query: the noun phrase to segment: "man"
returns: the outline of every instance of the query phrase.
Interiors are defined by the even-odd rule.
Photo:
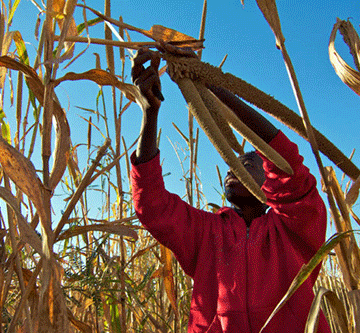
[[[159,54],[142,48],[133,60],[132,77],[148,103],[142,105],[143,117],[140,136],[136,151],[132,155],[132,187],[135,210],[141,222],[158,241],[171,249],[186,273],[194,279],[194,284],[188,328],[188,332],[259,332],[264,323],[286,291],[299,270],[315,253],[325,240],[326,212],[324,205],[316,189],[316,180],[302,163],[303,159],[298,153],[297,146],[286,138],[284,134],[258,113],[229,92],[220,88],[211,87],[212,91],[236,113],[238,117],[287,160],[295,173],[291,176],[283,172],[259,153],[249,153],[240,157],[240,161],[262,188],[267,197],[267,206],[258,201],[237,179],[230,170],[225,178],[225,194],[233,208],[223,207],[215,214],[196,209],[165,189],[156,141],[158,112],[161,104],[160,81],[158,74]],[[264,332],[299,333],[303,331],[313,297],[312,287],[318,273],[319,267],[270,322]],[[323,315],[321,315],[318,333],[330,332]],[[150,60],[150,65],[146,70],[143,64]]]

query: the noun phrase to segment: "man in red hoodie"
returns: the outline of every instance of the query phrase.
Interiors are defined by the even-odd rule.
[[[303,164],[303,158],[299,155],[297,146],[260,114],[229,92],[221,88],[210,87],[217,97],[230,107],[241,120],[287,160],[294,171],[293,175],[285,174],[258,152],[248,153],[239,157],[244,166],[262,188],[267,198],[267,205],[263,205],[246,189],[230,171],[225,178],[225,194],[232,207],[223,207],[215,214],[196,209],[165,189],[160,164],[159,151],[156,146],[157,120],[162,97],[158,72],[159,58],[158,53],[141,48],[133,60],[132,79],[148,102],[146,106],[142,105],[143,117],[138,147],[131,157],[133,201],[137,215],[144,226],[159,242],[171,249],[185,272],[194,279],[194,284],[188,328],[188,332],[258,333],[268,317],[287,290],[298,271],[316,252],[325,240],[326,220],[326,210],[316,188],[316,181]],[[314,296],[312,288],[320,268],[318,268],[274,317],[263,332],[268,333],[304,333],[305,322]],[[323,315],[321,315],[318,332],[325,333],[330,331]],[[148,61],[152,61],[147,69],[143,65]]]

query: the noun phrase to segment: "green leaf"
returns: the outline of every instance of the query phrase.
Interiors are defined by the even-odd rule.
[[[121,333],[121,324],[119,311],[117,302],[113,299],[111,299],[111,301],[109,297],[110,304],[109,305],[110,309],[111,321],[112,332]]]
[[[93,19],[86,22],[87,24],[87,26],[92,26],[103,21],[103,19],[98,17],[98,18]],[[84,31],[86,26],[85,23],[82,23],[78,25],[77,28],[78,35],[79,35]]]
[[[20,2],[20,0],[15,0],[13,5],[9,13],[8,24],[9,25],[11,25],[12,19],[18,6]]]
[[[8,122],[2,121],[1,124],[1,128],[2,136],[10,145],[11,143],[11,135],[10,126]]]

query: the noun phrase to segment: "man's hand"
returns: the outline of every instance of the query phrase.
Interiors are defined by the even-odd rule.
[[[160,79],[158,74],[158,70],[160,62],[160,56],[159,52],[152,51],[147,48],[142,48],[138,50],[135,56],[132,60],[132,69],[131,74],[133,83],[139,88],[141,92],[148,102],[150,109],[158,111],[164,98],[161,92],[161,86]],[[150,66],[145,69],[144,64],[150,60]]]

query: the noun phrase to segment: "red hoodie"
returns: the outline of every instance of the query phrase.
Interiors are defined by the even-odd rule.
[[[223,207],[215,214],[196,209],[165,189],[160,164],[159,154],[153,159],[145,163],[132,166],[131,176],[134,206],[138,217],[147,230],[161,243],[171,249],[185,272],[194,279],[194,284],[188,328],[188,332],[258,333],[268,317],[287,290],[290,284],[302,265],[308,262],[325,240],[326,222],[326,210],[316,188],[316,180],[302,163],[304,158],[299,155],[297,146],[280,131],[269,144],[289,162],[295,173],[291,176],[287,175],[259,153],[263,160],[266,180],[262,188],[268,199],[267,204],[271,207],[266,214],[253,220],[248,230],[244,221],[232,208]],[[314,295],[312,289],[320,267],[316,270],[269,323],[263,333],[302,333]],[[318,333],[326,333],[330,331],[323,315],[321,315]]]

